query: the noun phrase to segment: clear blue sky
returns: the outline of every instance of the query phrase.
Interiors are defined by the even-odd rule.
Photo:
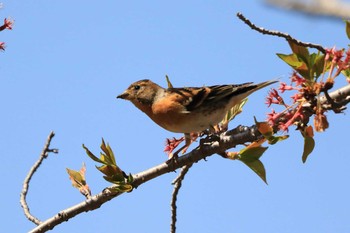
[[[59,154],[50,156],[35,175],[30,186],[28,200],[31,212],[43,221],[59,211],[85,200],[71,185],[65,168],[78,169],[86,161],[88,181],[94,195],[108,185],[95,168],[95,163],[88,158],[81,147],[82,142],[97,154],[102,137],[112,145],[120,165],[126,172],[137,173],[160,163],[168,158],[163,152],[165,137],[180,136],[161,129],[130,103],[115,98],[132,82],[148,78],[164,86],[167,73],[175,86],[194,86],[235,83],[251,81],[258,82],[279,77],[286,82],[291,69],[276,57],[275,53],[290,53],[288,46],[284,40],[262,35],[251,30],[235,17],[239,10],[259,26],[287,32],[299,39],[331,46],[345,47],[348,43],[342,22],[323,18],[315,18],[269,8],[260,1],[181,1],[172,4],[161,1],[148,1],[129,3],[122,1],[42,1],[4,1],[4,7],[0,12],[3,18],[9,16],[15,20],[14,30],[1,32],[1,41],[7,42],[7,50],[1,54],[0,73],[1,114],[0,153],[2,160],[0,205],[3,212],[1,222],[1,232],[26,232],[35,226],[24,217],[19,201],[19,196],[23,180],[32,164],[37,160],[47,136],[52,129],[56,132],[52,147],[61,149]],[[349,171],[350,157],[347,150],[348,116],[343,114],[336,115],[329,113],[330,129],[321,134],[316,134],[316,148],[305,165],[301,163],[302,139],[298,132],[290,131],[291,138],[268,149],[262,158],[267,172],[268,186],[239,161],[230,161],[214,156],[195,165],[190,171],[179,194],[178,211],[178,232],[290,233],[295,232],[350,232],[349,214],[350,204]],[[169,232],[171,183],[176,173],[165,175],[142,186],[130,193],[111,201],[96,211],[85,213],[55,228],[52,232]],[[268,90],[263,90],[251,96],[243,112],[231,125],[252,125],[254,116],[263,121],[268,110],[263,103]]]

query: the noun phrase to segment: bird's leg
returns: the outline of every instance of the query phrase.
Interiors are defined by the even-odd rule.
[[[210,125],[209,132],[212,133],[217,133],[221,131],[221,129],[219,125],[219,124],[216,125],[212,126],[214,125]]]
[[[185,133],[185,146],[184,146],[178,150],[182,152],[182,154],[186,153],[187,150],[192,143],[193,141],[194,143],[199,136],[199,134],[197,133],[191,133],[189,134]]]
[[[209,133],[218,135],[222,133],[227,131],[228,129],[228,125],[218,124],[217,125],[211,126],[210,125],[209,132]]]

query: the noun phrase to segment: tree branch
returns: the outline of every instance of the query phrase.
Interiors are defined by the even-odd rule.
[[[28,192],[30,182],[32,177],[41,164],[44,159],[48,157],[49,152],[58,153],[58,149],[49,149],[51,141],[55,134],[52,130],[49,135],[42,151],[39,158],[35,164],[32,167],[25,178],[24,181],[20,197],[20,202],[24,212],[25,216],[31,221],[37,225],[41,224],[42,222],[37,218],[31,214],[28,205],[26,201],[26,197]]]
[[[147,170],[133,175],[134,179],[132,184],[135,188],[146,182],[164,174],[171,172],[179,168],[190,165],[215,154],[221,154],[227,150],[241,144],[255,141],[261,137],[262,137],[261,133],[258,131],[255,125],[250,127],[244,126],[239,126],[234,129],[230,130],[219,135],[210,135],[206,138],[200,140],[200,145],[190,152],[178,158],[176,163],[172,163],[168,164],[165,162]],[[59,213],[43,222],[29,233],[33,233],[44,232],[52,229],[59,224],[84,212],[87,212],[98,208],[107,202],[124,193],[117,193],[109,191],[109,188],[113,189],[112,185],[98,194],[76,205],[61,211]],[[344,87],[330,93],[329,94],[332,98],[338,101],[338,102],[345,99],[349,100],[350,96],[350,84]],[[329,101],[324,97],[321,97],[321,104],[325,104]]]
[[[193,164],[194,163],[187,165],[183,166],[180,173],[177,177],[172,183],[174,186],[171,202],[171,222],[170,231],[171,233],[175,233],[176,231],[177,212],[177,204],[176,206],[177,198],[178,194],[180,189],[182,185],[182,181],[184,180],[185,176]]]
[[[333,17],[343,19],[349,18],[350,12],[350,4],[344,1],[334,0],[313,0],[309,1],[291,0],[265,0],[266,3],[275,6],[280,7],[285,9],[289,9],[298,11],[303,12],[307,14],[320,15]]]
[[[328,93],[330,98],[332,98],[334,102],[335,102],[340,105],[343,106],[347,105],[350,101],[350,94],[349,96],[350,90],[350,85],[349,85],[342,87],[330,93]],[[329,103],[329,102],[326,97],[327,96],[321,96],[320,99],[320,101],[324,109],[330,110],[333,109],[332,103]]]
[[[261,135],[257,130],[255,126],[249,127],[243,126],[239,126],[233,130],[222,133],[220,136],[211,136],[205,139],[202,139],[199,146],[190,152],[178,158],[176,163],[171,163],[169,164],[165,162],[147,170],[133,175],[134,179],[132,184],[135,188],[146,182],[164,174],[171,172],[186,165],[192,164],[197,162],[216,153],[222,152],[241,144],[254,141],[257,137]],[[57,225],[74,217],[79,214],[93,210],[98,208],[107,202],[124,193],[117,193],[109,191],[109,188],[114,188],[111,186],[105,189],[100,193],[76,205],[61,211],[59,213],[43,222],[37,227],[30,231],[30,233],[44,232],[52,229]],[[233,135],[230,135],[232,131],[238,132]]]
[[[261,27],[259,27],[254,24],[241,13],[237,13],[237,17],[240,19],[252,29],[257,31],[263,34],[271,35],[274,36],[281,37],[285,39],[289,42],[292,42],[298,45],[300,45],[311,48],[314,48],[325,54],[326,53],[326,49],[320,45],[307,42],[303,42],[294,38],[288,34],[287,33],[283,33],[278,31],[268,30]]]

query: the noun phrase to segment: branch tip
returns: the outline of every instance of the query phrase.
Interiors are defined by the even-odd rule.
[[[302,46],[316,49],[324,54],[326,54],[326,49],[322,46],[321,45],[307,42],[303,42],[294,38],[288,34],[282,32],[265,29],[257,26],[253,23],[241,13],[239,12],[235,15],[252,29],[261,33],[262,34],[270,35],[284,38],[285,39],[289,42],[292,42],[298,45],[300,45]]]

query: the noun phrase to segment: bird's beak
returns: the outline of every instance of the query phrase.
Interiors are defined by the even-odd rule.
[[[121,94],[116,97],[117,98],[124,99],[128,99],[129,93],[125,92]]]

